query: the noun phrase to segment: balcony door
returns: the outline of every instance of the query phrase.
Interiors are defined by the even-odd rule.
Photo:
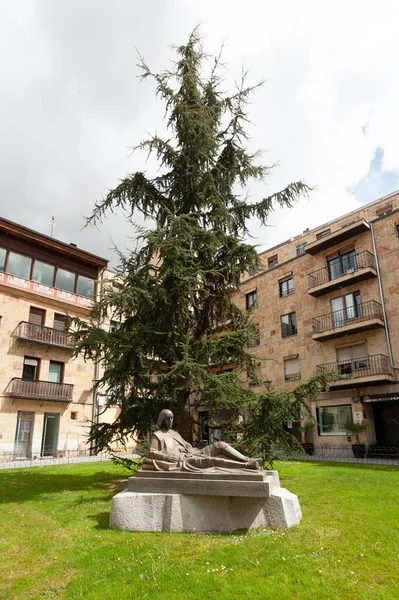
[[[356,255],[355,250],[351,250],[351,251],[341,254],[327,261],[328,265],[329,277],[331,281],[346,274],[352,272],[357,269],[356,259]]]
[[[332,318],[332,322],[333,328],[343,327],[350,321],[358,317],[362,316],[361,294],[357,292],[356,293],[348,294],[344,296],[331,300]]]
[[[41,457],[52,457],[56,456],[58,439],[59,423],[59,413],[44,413],[44,420],[42,440],[41,449]]]
[[[367,343],[363,343],[338,349],[337,350],[337,354],[338,372],[342,375],[349,375],[356,374],[354,375],[364,376],[368,373],[363,372],[371,367],[370,366],[368,355]]]
[[[34,417],[34,412],[25,412],[19,411],[18,414],[15,438],[14,447],[14,458],[31,458],[31,452]]]

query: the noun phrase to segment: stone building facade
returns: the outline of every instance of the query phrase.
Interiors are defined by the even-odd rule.
[[[259,342],[252,350],[259,358],[259,377],[262,382],[258,389],[289,389],[319,372],[336,372],[328,392],[321,394],[317,401],[312,403],[312,411],[317,423],[308,438],[317,446],[349,446],[352,441],[345,427],[347,420],[367,423],[367,430],[361,434],[361,442],[371,445],[399,447],[399,191],[316,228],[261,253],[263,270],[257,276],[244,278],[236,302],[241,308],[252,312],[254,325],[259,331]]]
[[[96,365],[79,357],[73,358],[70,340],[65,330],[66,316],[88,317],[94,299],[100,292],[101,283],[107,264],[106,260],[77,248],[74,244],[66,244],[4,219],[0,219],[0,409],[0,453],[9,453],[15,458],[62,456],[66,451],[88,449],[86,438],[89,422],[95,418],[97,410],[93,390],[93,380],[97,379]]]

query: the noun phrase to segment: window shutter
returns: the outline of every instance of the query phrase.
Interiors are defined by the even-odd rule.
[[[30,307],[29,318],[29,323],[31,323],[37,325],[42,325],[44,324],[45,316],[45,311],[34,307]]]
[[[285,360],[285,375],[291,375],[298,374],[300,371],[300,365],[299,360],[300,359],[296,358],[295,359],[291,359]]]
[[[365,343],[361,343],[363,344],[359,344],[352,347],[352,356],[354,359],[366,357],[368,354],[367,348],[367,344]]]
[[[63,331],[66,329],[66,325],[67,317],[64,315],[60,314],[56,314],[55,313],[54,318],[53,328],[59,330]]]
[[[352,358],[352,347],[344,347],[346,348],[341,348],[337,350],[337,358],[339,362],[342,361],[351,360]]]

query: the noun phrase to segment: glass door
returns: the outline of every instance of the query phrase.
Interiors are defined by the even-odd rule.
[[[344,297],[340,297],[332,300],[331,299],[332,317],[332,324],[333,328],[341,327],[345,324]]]
[[[44,421],[42,441],[41,450],[41,457],[52,457],[56,456],[58,438],[59,422],[59,414],[53,413],[44,413]]]
[[[327,261],[328,263],[329,278],[332,280],[342,276],[348,273],[351,273],[356,270],[357,266],[356,256],[355,249],[345,253],[337,256]]]
[[[34,412],[25,412],[19,411],[18,414],[16,432],[14,446],[14,458],[31,458],[31,451],[34,416]]]
[[[332,324],[334,328],[341,327],[349,323],[346,322],[362,316],[362,306],[360,293],[352,293],[341,297],[331,300],[332,316]]]

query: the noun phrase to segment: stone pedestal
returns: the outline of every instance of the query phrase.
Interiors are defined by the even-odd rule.
[[[110,527],[130,531],[150,531],[205,533],[231,532],[242,529],[246,530],[268,526],[288,527],[298,524],[302,516],[297,496],[280,487],[277,471],[265,471],[252,476],[236,474],[218,474],[195,476],[183,474],[177,476],[168,477],[163,473],[128,478],[128,488],[113,497],[110,518]]]

